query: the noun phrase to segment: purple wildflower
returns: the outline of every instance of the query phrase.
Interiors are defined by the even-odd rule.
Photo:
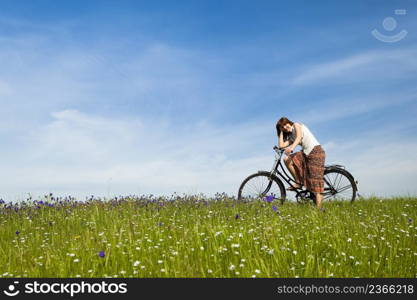
[[[413,219],[409,218],[408,217],[408,222],[411,223],[412,223]]]
[[[268,195],[270,196],[267,196],[263,199],[267,202],[271,202],[275,199],[274,195]]]
[[[273,204],[272,208],[274,212],[277,212],[278,208],[274,205]]]
[[[99,257],[104,258],[105,256],[105,251],[100,251],[98,255]]]
[[[17,234],[15,235],[19,235],[20,233],[21,232],[17,230],[15,233]]]
[[[239,219],[240,215],[238,214],[236,214],[235,217],[236,220]]]

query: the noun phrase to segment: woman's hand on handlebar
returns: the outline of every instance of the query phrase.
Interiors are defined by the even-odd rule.
[[[292,147],[286,146],[288,147],[282,147],[274,146],[273,149],[278,152],[278,151],[282,151],[283,152],[287,155],[289,155],[294,151],[290,148]]]
[[[290,147],[287,147],[288,148],[285,148],[284,152],[288,157],[293,151],[294,150]]]

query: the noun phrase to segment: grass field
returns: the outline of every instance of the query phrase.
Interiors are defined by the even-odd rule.
[[[143,197],[122,197],[109,200],[92,199],[80,202],[70,198],[55,198],[50,195],[41,200],[28,200],[19,204],[0,203],[0,277],[275,277],[417,277],[417,198],[378,199],[374,198],[358,200],[352,205],[348,203],[324,203],[324,212],[312,206],[287,202],[283,205],[261,201],[250,203],[238,203],[224,195],[209,200],[200,196],[189,196],[165,198]]]

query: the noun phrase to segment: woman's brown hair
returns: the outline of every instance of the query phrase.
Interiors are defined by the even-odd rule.
[[[279,119],[276,125],[276,127],[278,138],[279,138],[281,130],[280,128],[283,126],[287,125],[285,124],[290,124],[292,126],[294,123],[287,118],[285,117],[281,117],[283,118]],[[283,132],[283,137],[284,141],[288,140],[291,133]]]

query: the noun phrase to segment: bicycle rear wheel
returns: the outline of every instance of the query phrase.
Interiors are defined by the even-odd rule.
[[[255,173],[249,176],[243,181],[239,189],[238,196],[238,200],[245,201],[263,200],[272,201],[279,200],[282,204],[285,200],[286,194],[284,186],[280,179],[273,174],[271,178],[270,172],[264,172]]]
[[[336,168],[325,169],[324,176],[324,187],[323,200],[332,201],[332,200],[341,201],[347,201],[352,202],[356,199],[357,187],[355,182],[351,174],[344,169]]]

